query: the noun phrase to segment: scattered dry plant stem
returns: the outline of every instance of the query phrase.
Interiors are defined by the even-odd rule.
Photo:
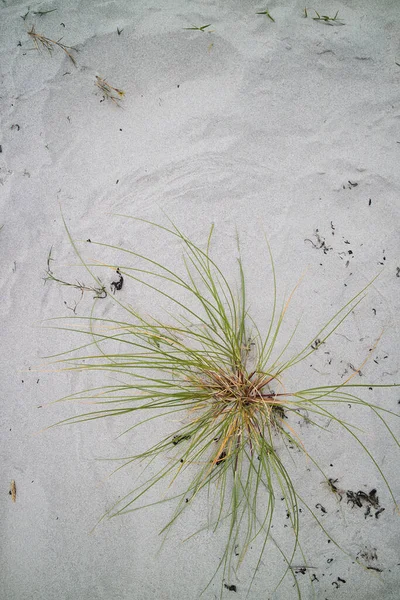
[[[78,281],[74,283],[63,280],[56,277],[51,269],[50,265],[53,260],[52,255],[52,248],[51,248],[48,255],[47,262],[46,277],[44,278],[45,282],[49,280],[56,282],[60,284],[68,287],[72,287],[81,291],[82,297],[85,291],[90,291],[95,293],[94,299],[103,299],[107,297],[107,292],[105,286],[88,286]],[[75,310],[72,311],[75,312]]]
[[[74,57],[70,51],[72,50],[76,51],[76,49],[72,47],[67,46],[61,43],[61,38],[57,41],[46,37],[43,35],[36,32],[33,24],[30,31],[28,31],[28,35],[32,38],[34,42],[35,47],[39,52],[41,47],[47,50],[51,54],[55,46],[59,47],[69,58],[76,67],[76,61]]]
[[[121,101],[125,96],[125,92],[122,90],[112,86],[103,78],[96,76],[96,80],[95,84],[102,92],[105,98],[109,99],[114,103],[119,106]]]

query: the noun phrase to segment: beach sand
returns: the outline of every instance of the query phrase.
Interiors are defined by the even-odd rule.
[[[315,3],[306,16],[299,0],[268,2],[269,19],[262,2],[199,0],[136,1],[65,0],[36,3],[2,0],[0,7],[1,87],[0,175],[1,333],[1,476],[0,597],[5,600],[189,600],[199,598],[222,557],[225,531],[204,531],[186,543],[181,542],[205,523],[207,504],[203,497],[177,522],[161,553],[159,532],[172,510],[169,504],[104,521],[92,532],[101,515],[132,488],[141,468],[135,466],[108,477],[116,464],[97,460],[131,455],[148,437],[155,443],[163,431],[163,422],[134,435],[118,436],[130,424],[113,419],[42,430],[84,409],[78,404],[49,404],[66,395],[108,380],[83,373],[56,372],[43,359],[79,343],[71,332],[48,329],[47,318],[89,315],[94,294],[44,280],[50,249],[52,271],[63,280],[89,282],[70,243],[61,215],[88,262],[99,257],[91,242],[98,241],[156,255],[174,269],[180,262],[180,248],[158,230],[116,214],[129,215],[165,224],[168,217],[202,248],[214,222],[213,257],[233,276],[236,269],[236,230],[240,236],[253,314],[262,321],[271,300],[271,274],[264,238],[265,233],[273,251],[281,299],[305,275],[290,308],[289,323],[303,315],[299,335],[305,343],[333,314],[380,272],[367,297],[325,347],[307,360],[298,373],[303,385],[328,385],[341,380],[358,365],[381,334],[379,345],[357,380],[383,384],[400,382],[398,353],[400,301],[399,217],[400,213],[400,5],[398,1],[353,0]],[[376,488],[384,513],[365,517],[365,510],[337,497],[322,485],[320,473],[298,472],[297,483],[312,482],[305,492],[312,508],[322,504],[321,521],[337,538],[347,555],[327,539],[312,520],[303,531],[306,558],[312,569],[302,572],[304,557],[292,564],[304,598],[367,600],[399,598],[399,516],[377,470],[353,442],[333,428],[331,433],[314,433],[306,442],[341,489],[367,492]],[[272,542],[261,563],[248,598],[290,600],[297,594],[290,576],[273,592],[286,566]],[[362,412],[359,417],[372,452],[400,498],[396,445],[374,415]],[[251,551],[237,576],[227,579],[224,598],[245,598],[256,558]],[[141,297],[130,281],[115,296],[138,309],[157,313],[159,298]],[[400,393],[377,389],[362,396],[396,412]],[[33,31],[70,47],[77,66],[61,47],[38,51],[29,35]],[[112,102],[95,84],[96,75],[126,94]],[[221,572],[202,596],[206,600],[220,597]],[[97,302],[102,316],[112,313],[112,297]],[[277,540],[284,534],[285,520],[277,520],[272,534]],[[315,8],[321,15],[338,16],[339,22],[315,21]],[[100,273],[108,291],[115,272]],[[15,480],[16,502],[7,492]],[[114,261],[111,249],[99,256]],[[208,26],[203,31],[186,28]]]

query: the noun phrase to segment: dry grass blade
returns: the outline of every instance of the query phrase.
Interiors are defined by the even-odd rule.
[[[33,24],[32,27],[28,33],[34,43],[36,49],[40,51],[41,48],[47,50],[51,55],[55,47],[60,48],[68,57],[76,67],[76,60],[70,51],[77,51],[75,48],[67,46],[61,42],[62,37],[58,40],[53,40],[43,35],[36,32]]]

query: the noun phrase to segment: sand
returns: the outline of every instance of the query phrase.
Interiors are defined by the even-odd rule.
[[[59,420],[83,411],[81,406],[48,403],[93,384],[85,374],[55,372],[45,366],[43,356],[63,351],[77,340],[71,333],[44,328],[46,318],[88,315],[94,294],[44,281],[50,249],[54,274],[69,281],[86,279],[67,237],[61,211],[74,239],[98,241],[153,252],[173,267],[180,261],[180,249],[151,227],[115,216],[115,212],[165,223],[168,216],[200,245],[205,244],[211,223],[215,224],[214,256],[227,270],[235,271],[235,230],[239,230],[250,288],[252,312],[262,320],[272,287],[263,237],[265,232],[272,247],[282,296],[306,273],[291,308],[292,323],[303,313],[301,337],[304,341],[345,302],[380,272],[367,297],[330,343],[331,364],[321,351],[309,360],[298,377],[317,386],[339,381],[357,365],[384,329],[379,346],[363,372],[364,381],[389,384],[400,380],[398,358],[400,169],[400,5],[398,1],[353,0],[315,3],[318,13],[343,19],[332,24],[314,20],[315,12],[297,0],[268,2],[271,17],[255,14],[266,9],[263,3],[236,1],[101,2],[96,0],[32,3],[2,0],[0,8],[1,84],[0,222],[2,345],[1,425],[1,535],[0,596],[6,600],[132,600],[198,598],[214,571],[223,550],[223,536],[206,531],[184,545],[181,541],[196,529],[207,510],[204,498],[178,523],[161,554],[159,532],[169,515],[167,506],[110,520],[90,532],[103,513],[128,491],[138,472],[133,469],[108,478],[114,464],[95,459],[130,455],[138,441],[134,436],[117,437],[127,423],[108,420],[41,431]],[[363,509],[331,496],[317,473],[308,492],[311,506],[321,503],[328,512],[320,514],[351,557],[330,544],[315,524],[304,530],[305,548],[317,598],[364,600],[399,598],[399,518],[378,473],[346,437],[333,432],[322,440],[317,433],[309,442],[343,490],[377,490],[385,513],[366,519]],[[272,549],[265,554],[249,598],[289,600],[297,596],[290,577],[273,593],[284,560]],[[386,430],[364,413],[361,418],[371,447],[399,499],[398,458]],[[75,49],[76,67],[59,46],[51,53],[36,50],[27,33],[34,24],[35,31]],[[254,569],[251,555],[237,576],[225,582],[237,590],[224,590],[224,597],[244,598]],[[141,309],[159,310],[152,298],[141,298],[133,285],[124,285],[118,298]],[[96,75],[126,93],[121,102],[110,102],[95,85]],[[373,399],[396,411],[399,393],[375,389]],[[305,599],[313,597],[308,574],[295,573]],[[220,597],[221,576],[202,595],[206,600]],[[88,241],[80,246],[88,262],[97,256]],[[106,272],[103,279],[108,289],[116,274]],[[13,479],[16,486],[16,501],[7,493]],[[106,316],[112,302],[108,297],[100,307]],[[274,536],[283,534],[283,522],[277,522]],[[357,555],[369,569],[353,564]],[[162,425],[147,433],[156,439]],[[210,24],[204,31],[185,29]]]

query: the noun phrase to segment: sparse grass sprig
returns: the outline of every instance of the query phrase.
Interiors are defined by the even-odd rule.
[[[314,20],[324,22],[329,25],[342,25],[346,24],[341,20],[343,19],[338,18],[339,11],[337,11],[335,15],[332,17],[328,15],[322,15],[318,13],[315,9],[313,9],[316,16],[311,18]],[[308,16],[308,12],[306,6],[304,9],[304,17],[307,18]]]
[[[261,15],[265,15],[273,22],[275,22],[275,19],[271,16],[270,12],[266,9],[263,11],[258,12],[255,14]]]
[[[31,28],[28,32],[29,37],[30,36],[34,43],[35,47],[38,51],[42,48],[48,51],[49,54],[51,55],[55,47],[60,48],[68,57],[76,67],[76,60],[70,51],[78,51],[74,48],[66,45],[61,42],[62,38],[58,40],[54,40],[36,32],[33,24]]]
[[[369,348],[366,357],[348,378],[336,385],[297,388],[286,382],[287,372],[316,352],[345,321],[363,299],[374,279],[337,311],[299,351],[291,350],[297,326],[282,340],[284,320],[297,286],[278,309],[276,273],[271,251],[267,244],[271,267],[271,310],[265,334],[258,328],[248,309],[245,273],[240,252],[237,259],[238,293],[211,255],[213,227],[203,250],[172,224],[163,226],[139,220],[180,242],[183,249],[181,269],[175,269],[135,250],[94,242],[90,245],[122,254],[128,264],[118,266],[126,281],[148,290],[169,307],[166,319],[144,315],[115,296],[107,296],[123,314],[123,318],[96,317],[95,306],[87,318],[71,316],[63,329],[71,330],[70,323],[76,324],[76,333],[89,338],[71,353],[66,351],[52,358],[54,363],[69,371],[104,372],[119,378],[117,383],[85,390],[62,399],[98,405],[97,409],[63,420],[65,424],[122,416],[129,421],[125,435],[161,417],[170,429],[164,437],[121,459],[116,471],[136,462],[143,463],[143,472],[135,488],[118,501],[104,516],[109,518],[173,500],[176,506],[162,531],[166,536],[187,506],[207,496],[210,500],[209,522],[192,535],[207,527],[216,533],[225,526],[227,536],[218,569],[222,572],[221,592],[245,559],[252,544],[259,543],[259,552],[255,561],[252,584],[269,543],[283,556],[286,565],[278,579],[277,588],[287,575],[292,575],[298,597],[302,595],[294,572],[295,558],[299,556],[307,564],[300,538],[301,507],[305,507],[324,533],[342,550],[318,517],[312,503],[298,489],[293,470],[299,470],[302,457],[319,472],[328,485],[329,479],[318,458],[311,453],[309,441],[296,425],[299,421],[326,434],[336,428],[356,444],[361,454],[368,458],[388,490],[396,506],[396,499],[388,478],[368,444],[356,415],[362,410],[371,411],[396,446],[400,446],[391,420],[400,416],[388,407],[366,401],[361,395],[366,387],[391,389],[398,384],[354,384],[355,376],[365,364],[379,340]],[[98,285],[97,269],[116,269],[116,264],[86,263],[68,231],[71,241],[85,269]],[[272,524],[279,518],[287,518],[290,546],[271,536]],[[351,402],[353,419],[343,417],[340,409]],[[161,500],[150,497],[164,483],[167,490]]]
[[[205,32],[205,30],[211,26],[211,24],[207,24],[202,26],[197,26],[193,25],[190,27],[185,27],[184,30],[191,30]]]

